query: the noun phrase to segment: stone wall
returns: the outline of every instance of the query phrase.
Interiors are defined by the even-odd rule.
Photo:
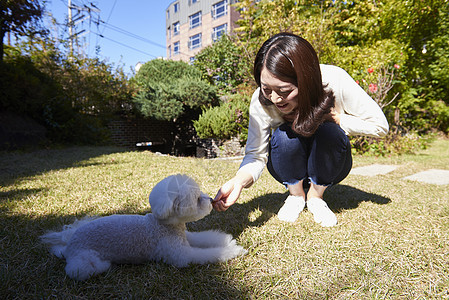
[[[233,138],[230,140],[225,141],[221,141],[214,139],[199,139],[197,142],[197,148],[196,155],[197,157],[212,158],[216,158],[231,157],[240,156],[244,155],[244,147],[241,146],[239,141],[237,138]]]

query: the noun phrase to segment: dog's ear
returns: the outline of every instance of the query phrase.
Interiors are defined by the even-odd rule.
[[[184,202],[184,205],[190,206],[192,201],[196,201],[199,196],[200,196],[201,192],[199,187],[197,183],[190,177],[186,175],[175,175],[174,179],[176,180],[176,184],[174,184],[171,188],[171,190],[176,190],[179,196],[179,198],[184,198],[183,200],[179,199],[179,200]]]
[[[184,207],[191,207],[192,203],[197,200],[201,193],[198,184],[193,179],[186,175],[178,174],[177,175],[173,175],[166,178],[160,182],[155,186],[150,194],[149,199],[153,214],[159,219],[165,219],[169,217],[174,213],[178,215]]]
[[[161,181],[154,187],[149,196],[149,201],[152,211],[156,218],[160,219],[164,219],[168,217],[171,213],[173,209],[173,203],[178,193],[169,192],[172,186],[171,182],[174,180],[173,176],[169,176]]]

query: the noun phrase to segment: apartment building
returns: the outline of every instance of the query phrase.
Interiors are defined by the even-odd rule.
[[[239,18],[239,13],[231,5],[237,0],[175,0],[170,4],[166,10],[166,38],[167,58],[174,60],[181,60],[189,62],[193,61],[195,56],[200,50],[216,41],[224,34],[229,34],[235,28],[235,21]]]

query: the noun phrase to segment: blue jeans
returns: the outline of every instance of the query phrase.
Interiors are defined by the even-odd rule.
[[[275,130],[271,138],[269,155],[267,166],[270,173],[276,180],[285,185],[293,185],[304,179],[304,187],[308,186],[309,180],[316,185],[329,186],[337,183],[343,180],[349,173],[352,167],[352,163],[351,146],[348,138],[339,125],[331,122],[324,122],[318,129],[313,136],[307,138],[294,133],[290,124],[285,123]]]

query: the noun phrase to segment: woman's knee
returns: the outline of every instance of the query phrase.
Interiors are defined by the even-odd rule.
[[[277,128],[273,133],[271,139],[271,146],[272,150],[279,151],[294,153],[298,151],[302,151],[305,146],[303,142],[299,136],[294,133],[289,124],[283,124]]]
[[[290,138],[289,137],[289,132],[288,134],[289,129],[288,126],[284,126],[287,124],[282,124],[282,125],[275,129],[272,135],[271,140],[271,145],[274,146],[281,146],[286,143],[289,143]]]
[[[328,146],[334,149],[338,149],[347,150],[348,144],[348,138],[345,133],[338,124],[331,122],[324,122],[318,129],[315,135],[315,140],[317,144],[323,144]]]

